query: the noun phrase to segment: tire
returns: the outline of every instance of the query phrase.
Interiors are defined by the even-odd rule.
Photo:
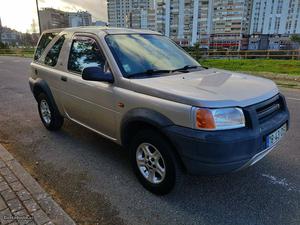
[[[42,93],[41,92],[38,96],[37,100],[38,102],[38,109],[41,120],[46,128],[51,131],[55,131],[60,129],[62,127],[64,120],[64,119],[60,114],[56,108],[51,102],[46,94]]]
[[[158,132],[154,130],[148,129],[150,130],[143,130],[136,134],[132,140],[129,146],[130,160],[135,174],[142,185],[148,190],[153,193],[157,195],[164,195],[169,193],[173,189],[175,185],[179,187],[179,183],[181,184],[183,174],[178,162],[175,157],[172,147],[166,139]],[[146,154],[149,150],[151,154]],[[148,155],[151,159],[146,159]]]

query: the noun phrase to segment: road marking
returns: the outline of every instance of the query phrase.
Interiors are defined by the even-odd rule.
[[[275,185],[278,185],[285,188],[288,191],[293,191],[300,192],[300,190],[292,184],[288,182],[287,182],[286,178],[279,178],[272,175],[266,174],[261,174],[261,175],[269,180],[269,182]]]
[[[300,101],[300,99],[299,98],[287,97],[287,99],[291,100]]]
[[[22,62],[19,60],[13,60],[13,62]]]

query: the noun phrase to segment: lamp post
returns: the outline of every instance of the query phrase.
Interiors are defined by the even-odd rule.
[[[41,34],[42,30],[41,32],[41,27],[40,16],[39,11],[38,0],[36,0],[37,16],[38,16],[39,32]]]

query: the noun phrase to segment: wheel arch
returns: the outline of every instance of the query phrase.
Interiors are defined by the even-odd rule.
[[[49,99],[49,100],[57,112],[59,112],[57,105],[54,99],[53,95],[49,86],[46,81],[39,78],[35,79],[37,80],[30,79],[30,81],[29,81],[32,92],[36,100],[37,100],[40,93],[42,93],[46,94]]]
[[[164,137],[172,147],[175,158],[177,159],[182,169],[185,171],[186,169],[183,163],[176,147],[169,137],[164,131],[164,128],[170,126],[175,125],[170,119],[158,112],[151,109],[143,108],[138,108],[140,109],[135,109],[128,112],[123,118],[121,125],[121,143],[125,148],[129,147],[130,142],[131,140],[137,132],[143,129],[150,129],[154,130]]]

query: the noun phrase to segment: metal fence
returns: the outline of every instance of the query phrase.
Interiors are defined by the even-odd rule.
[[[190,49],[186,49],[194,58],[198,60],[201,59],[219,59],[226,58],[247,59],[256,59],[260,58],[265,59],[282,59],[295,60],[299,60],[300,58],[300,50],[234,50],[236,51],[231,50],[223,51],[225,50],[219,51],[215,51],[211,50],[207,51],[198,49],[194,49],[188,48]]]
[[[300,60],[300,50],[225,50],[207,50],[209,51],[199,49],[189,48],[185,48],[196,60],[203,59],[217,59],[228,58],[235,59],[233,58],[240,59],[256,59],[260,58],[265,59],[277,59]],[[0,49],[0,55],[21,56],[28,57],[32,57],[34,53],[34,48],[12,48],[8,49]]]

